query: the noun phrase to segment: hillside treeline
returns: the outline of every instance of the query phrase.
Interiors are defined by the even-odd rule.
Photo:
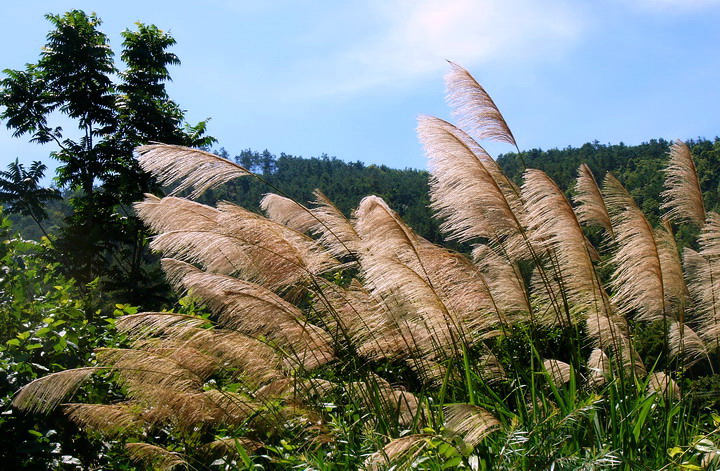
[[[282,153],[278,156],[267,150],[261,152],[247,149],[234,156],[221,147],[217,153],[242,165],[260,176],[267,184],[257,179],[238,179],[217,190],[210,190],[201,200],[208,205],[221,200],[227,200],[254,211],[259,211],[259,202],[263,194],[279,190],[299,201],[312,202],[314,189],[320,189],[348,216],[364,196],[372,194],[382,197],[412,227],[423,236],[435,242],[440,240],[438,225],[429,208],[428,185],[429,173],[423,170],[411,169],[394,169],[388,166],[367,165],[361,162],[348,162],[325,155],[308,158]],[[599,181],[609,171],[628,188],[645,213],[657,223],[664,177],[661,170],[666,164],[670,142],[663,139],[654,140],[638,145],[587,143],[581,146],[547,150],[535,149],[522,152],[520,158],[514,153],[500,155],[497,160],[502,169],[514,180],[520,184],[524,163],[527,167],[543,170],[570,196],[580,163],[586,162]],[[713,140],[699,139],[687,141],[695,158],[707,209],[717,208],[720,183],[720,137]],[[61,226],[63,218],[72,211],[65,201],[48,203],[49,220],[45,223],[51,232]],[[39,239],[41,232],[30,218],[12,215],[11,219],[15,231],[29,239]],[[73,195],[65,193],[66,200]]]

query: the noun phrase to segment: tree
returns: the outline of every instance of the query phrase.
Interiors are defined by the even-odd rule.
[[[0,171],[0,204],[4,205],[5,211],[10,214],[19,214],[30,217],[47,237],[49,236],[40,222],[48,217],[44,207],[44,203],[49,200],[61,198],[59,192],[55,189],[41,187],[39,183],[42,178],[47,167],[39,161],[33,162],[28,171],[17,159],[8,165],[8,171]]]
[[[89,15],[77,9],[61,15],[46,15],[54,29],[47,34],[47,42],[37,63],[27,65],[24,70],[5,70],[6,77],[0,83],[0,106],[5,107],[0,116],[15,136],[30,135],[30,141],[41,144],[52,143],[58,148],[49,155],[60,162],[55,179],[60,186],[77,192],[71,202],[74,212],[68,219],[56,243],[59,258],[72,276],[86,283],[99,276],[111,287],[125,290],[125,301],[136,302],[146,300],[144,286],[154,286],[154,275],[147,272],[149,253],[146,248],[147,233],[132,211],[131,204],[147,192],[160,191],[156,181],[140,169],[133,156],[133,147],[152,141],[193,146],[209,145],[215,139],[205,135],[206,122],[192,126],[185,122],[184,112],[167,94],[165,84],[170,78],[167,66],[180,64],[177,56],[167,50],[176,40],[155,26],[138,23],[136,31],[124,30],[121,57],[126,70],[118,71],[107,36],[99,30],[102,21],[93,13]],[[78,130],[74,134],[48,124],[54,113],[64,114],[75,121]]]

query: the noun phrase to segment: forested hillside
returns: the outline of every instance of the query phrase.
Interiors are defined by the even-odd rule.
[[[215,152],[240,164],[261,176],[265,181],[299,201],[311,202],[313,189],[320,189],[348,216],[364,196],[372,194],[380,196],[418,232],[433,241],[439,241],[438,225],[428,207],[428,171],[412,169],[394,169],[387,166],[366,165],[361,162],[347,162],[325,155],[319,157],[305,158],[282,153],[278,157],[267,150],[261,152],[248,149],[233,157],[223,147]],[[636,145],[587,143],[580,147],[544,150],[536,149],[522,152],[521,156],[528,168],[535,168],[545,171],[567,194],[571,194],[579,165],[585,161],[599,181],[607,172],[612,172],[631,192],[646,213],[656,222],[659,215],[660,195],[663,185],[663,175],[660,171],[666,164],[670,142],[662,139]],[[696,162],[708,209],[717,208],[720,183],[720,139],[700,139],[688,141]],[[223,199],[255,211],[259,211],[258,203],[263,194],[276,190],[256,179],[238,179],[217,190],[211,190],[203,196],[202,201],[209,204]],[[520,183],[523,170],[522,160],[514,153],[500,155],[497,162],[513,180]],[[45,223],[47,230],[52,231],[62,224],[62,218],[70,212],[70,208],[62,202],[49,202],[48,207],[49,219]],[[13,228],[27,238],[36,239],[41,234],[30,218],[12,215]]]
[[[497,162],[512,179],[520,184],[523,171],[523,160],[527,167],[543,170],[564,190],[569,194],[577,176],[577,170],[581,163],[586,163],[595,175],[596,179],[601,180],[607,172],[611,172],[631,193],[646,214],[656,220],[659,215],[659,211],[664,175],[661,171],[667,164],[670,142],[662,139],[654,140],[635,146],[603,144],[597,142],[587,143],[578,148],[553,149],[545,151],[538,149],[522,152],[521,157],[513,153],[499,156]],[[695,159],[707,209],[716,209],[718,205],[718,188],[720,184],[720,141],[717,137],[713,140],[701,139],[686,141]]]
[[[425,171],[413,169],[394,169],[384,165],[366,165],[361,162],[345,162],[337,158],[324,155],[319,157],[305,158],[282,153],[278,157],[266,150],[262,152],[246,150],[232,158],[236,162],[261,176],[268,184],[256,179],[238,179],[215,191],[210,191],[203,196],[202,201],[209,204],[219,200],[227,200],[257,212],[261,198],[264,193],[281,191],[297,201],[308,202],[313,200],[312,192],[319,188],[340,210],[349,215],[363,197],[372,194],[382,197],[406,221],[421,234],[434,241],[439,240],[438,223],[432,219],[429,208],[428,185],[429,174]],[[230,158],[222,149],[218,153]]]

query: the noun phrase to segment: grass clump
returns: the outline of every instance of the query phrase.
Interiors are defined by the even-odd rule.
[[[438,118],[420,117],[418,132],[430,160],[432,205],[448,239],[467,245],[469,256],[431,243],[412,231],[380,197],[366,196],[349,220],[320,191],[308,207],[278,194],[268,194],[261,203],[267,218],[226,202],[212,208],[177,196],[149,197],[135,206],[139,216],[157,234],[151,246],[164,255],[163,266],[170,282],[212,314],[142,313],[121,317],[116,326],[129,336],[130,348],[99,350],[93,369],[44,378],[26,387],[15,399],[16,407],[46,411],[59,403],[95,370],[110,371],[126,398],[112,405],[64,405],[74,422],[127,445],[130,458],[157,468],[370,469],[699,469],[715,460],[720,418],[707,400],[700,406],[696,392],[714,387],[709,381],[688,382],[713,371],[720,343],[720,217],[704,208],[690,154],[680,141],[673,146],[667,171],[666,207],[668,220],[654,228],[626,190],[609,174],[600,186],[586,166],[580,168],[573,202],[540,170],[527,169],[521,187],[509,180],[477,141],[487,138],[516,145],[515,139],[493,101],[468,72],[453,64],[447,79],[450,101],[466,131]],[[174,146],[154,145],[139,148],[141,166],[196,196],[205,189],[251,172],[212,154]],[[681,254],[675,242],[673,224],[694,224],[700,232],[698,243]],[[657,339],[643,344],[635,340],[637,328],[653,332]],[[594,228],[595,247],[586,236],[586,226]]]

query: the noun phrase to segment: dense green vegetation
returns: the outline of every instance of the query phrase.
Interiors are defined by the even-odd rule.
[[[191,146],[210,145],[215,139],[204,135],[206,122],[191,125],[185,121],[184,112],[167,94],[165,85],[171,78],[167,67],[179,64],[177,56],[167,50],[176,43],[172,36],[153,25],[137,24],[135,29],[123,31],[120,55],[122,70],[115,62],[108,38],[100,29],[102,21],[94,14],[73,10],[61,15],[45,15],[53,29],[46,35],[46,43],[36,63],[28,63],[23,70],[4,70],[4,78],[0,82],[0,117],[16,137],[27,136],[32,143],[53,145],[50,157],[58,161],[56,183],[70,195],[68,202],[71,208],[52,243],[53,255],[67,275],[84,285],[99,277],[104,292],[119,300],[133,303],[155,301],[157,307],[163,298],[155,261],[147,249],[147,231],[132,213],[131,205],[145,193],[160,190],[156,181],[138,167],[133,157],[133,148],[152,140]],[[37,209],[51,194],[42,194],[42,189],[32,192],[22,191],[23,172],[10,170],[0,175],[1,201],[11,212],[18,205]],[[74,123],[76,129],[64,129],[53,124],[59,114]],[[43,165],[35,162],[27,173],[34,178]],[[44,216],[25,209],[24,214],[40,221]]]
[[[12,238],[9,222],[0,214],[0,291],[0,405],[4,413],[0,416],[0,434],[13,439],[0,442],[0,459],[8,469],[70,469],[79,464],[88,467],[107,464],[106,451],[99,441],[89,441],[77,428],[59,413],[44,417],[21,414],[11,409],[10,402],[20,387],[46,374],[84,365],[93,358],[93,349],[120,341],[112,338],[109,328],[116,316],[137,311],[127,305],[107,306],[101,302],[102,297],[96,282],[80,290],[75,281],[64,276],[58,264],[50,261],[46,255],[50,249],[49,244]],[[88,397],[107,398],[107,389],[86,389]]]

